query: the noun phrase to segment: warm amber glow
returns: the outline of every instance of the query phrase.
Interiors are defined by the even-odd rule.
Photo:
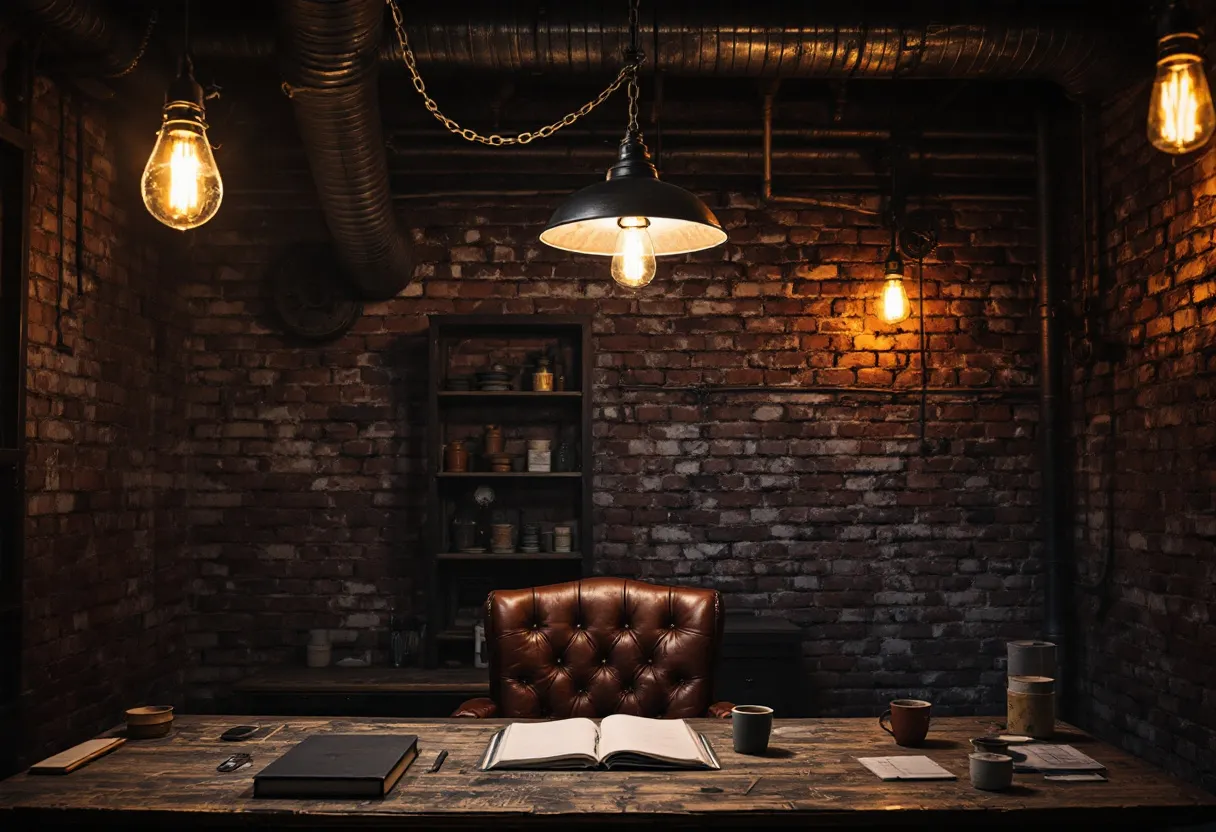
[[[212,218],[218,210],[223,194],[222,180],[204,128],[190,122],[165,122],[140,180],[144,204],[153,216],[166,225],[181,230],[198,227]]]
[[[889,323],[897,323],[906,319],[910,316],[910,303],[901,278],[897,277],[888,277],[883,288],[880,304],[880,314],[883,320]]]
[[[621,229],[619,233],[611,262],[611,275],[618,284],[628,288],[640,288],[646,286],[653,280],[657,267],[653,245],[648,229],[649,223],[646,218],[639,217],[621,218],[618,223]]]
[[[1188,153],[1204,145],[1211,137],[1216,126],[1216,115],[1202,59],[1196,55],[1180,54],[1159,61],[1153,85],[1149,109],[1148,134],[1151,143],[1158,149],[1171,154]]]

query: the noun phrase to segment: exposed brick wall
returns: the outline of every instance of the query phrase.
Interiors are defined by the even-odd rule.
[[[183,408],[179,405],[184,332],[181,305],[150,241],[164,236],[149,228],[128,172],[119,164],[123,149],[109,118],[92,103],[84,104],[84,245],[82,294],[75,292],[76,120],[83,110],[79,96],[69,94],[64,102],[67,159],[61,250],[58,217],[61,88],[39,77],[33,101],[33,177],[28,324],[27,420],[27,515],[24,571],[23,706],[28,758],[54,751],[122,721],[123,708],[151,700],[172,702],[179,692],[187,579],[181,557],[185,534],[181,505]],[[66,259],[66,285],[60,298],[58,285],[60,251]],[[62,346],[56,332],[56,299],[62,313]]]
[[[1212,147],[1175,161],[1151,148],[1143,135],[1149,88],[1144,84],[1108,103],[1101,114],[1101,202],[1106,234],[1100,249],[1106,264],[1101,287],[1090,289],[1094,340],[1110,340],[1112,351],[1079,352],[1073,380],[1078,552],[1084,581],[1108,580],[1097,593],[1078,593],[1084,718],[1101,735],[1170,770],[1216,789],[1216,486],[1216,257],[1212,235],[1216,222],[1216,151]]]
[[[887,236],[871,218],[829,210],[765,210],[750,196],[708,197],[732,233],[727,247],[663,266],[653,286],[635,296],[612,286],[604,261],[570,258],[536,241],[553,200],[521,197],[412,202],[406,217],[418,243],[420,281],[392,302],[369,304],[353,331],[326,346],[303,346],[279,334],[259,281],[282,247],[324,233],[308,189],[276,206],[253,185],[248,195],[234,193],[197,245],[201,268],[186,288],[194,321],[189,392],[195,469],[190,516],[200,595],[190,638],[203,663],[191,673],[196,707],[221,707],[227,683],[267,663],[302,663],[308,627],[346,630],[358,648],[382,646],[389,607],[425,604],[413,580],[422,520],[426,315],[463,312],[592,314],[595,321],[595,513],[598,571],[722,587],[731,608],[771,610],[804,626],[806,665],[822,713],[870,714],[891,695],[922,695],[958,712],[1001,710],[1004,640],[1036,634],[1040,617],[1035,396],[930,396],[927,433],[934,447],[921,455],[916,390],[920,377],[915,320],[889,328],[873,315]],[[1018,388],[1035,383],[1032,206],[950,205],[941,247],[925,266],[932,387]],[[711,395],[701,405],[694,394],[622,387],[706,383],[886,387],[897,394]]]

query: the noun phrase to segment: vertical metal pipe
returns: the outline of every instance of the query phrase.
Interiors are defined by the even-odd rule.
[[[1057,644],[1059,682],[1057,688],[1063,714],[1067,714],[1070,701],[1071,655],[1066,637],[1064,608],[1066,580],[1062,535],[1062,491],[1060,484],[1061,452],[1059,426],[1059,394],[1060,339],[1057,315],[1058,298],[1057,273],[1055,266],[1053,196],[1051,192],[1050,117],[1046,108],[1038,112],[1037,140],[1038,262],[1040,349],[1040,411],[1042,530],[1044,573],[1044,638]]]

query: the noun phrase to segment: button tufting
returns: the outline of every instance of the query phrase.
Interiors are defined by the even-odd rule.
[[[606,665],[609,661],[605,658],[601,658],[600,663],[602,665]]]

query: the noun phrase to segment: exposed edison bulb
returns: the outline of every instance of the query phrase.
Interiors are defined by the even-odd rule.
[[[186,230],[200,226],[212,218],[218,210],[223,196],[222,180],[204,127],[196,121],[172,121],[166,118],[142,175],[141,188],[144,203],[150,213],[159,221],[177,230]]]
[[[888,323],[897,323],[907,319],[910,315],[910,303],[901,277],[893,275],[888,275],[882,291],[880,306],[880,314],[883,320]]]
[[[1211,138],[1216,127],[1216,115],[1202,57],[1196,54],[1182,53],[1163,58],[1158,63],[1151,94],[1148,122],[1148,136],[1153,146],[1164,152],[1177,155],[1190,152],[1204,145]]]
[[[649,284],[654,278],[657,267],[653,244],[648,230],[649,220],[644,217],[623,217],[618,220],[618,225],[621,229],[618,234],[613,256],[611,260],[611,274],[615,282],[627,288],[640,288]]]

